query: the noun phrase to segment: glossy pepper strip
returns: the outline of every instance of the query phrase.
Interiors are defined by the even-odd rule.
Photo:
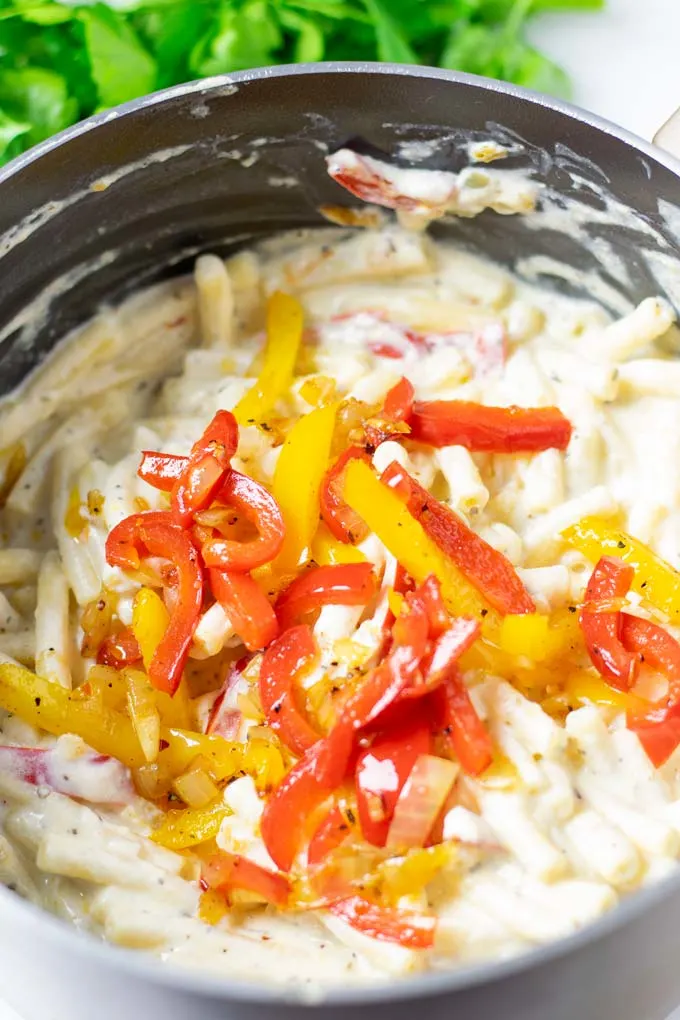
[[[96,658],[98,665],[104,665],[119,669],[132,665],[141,661],[142,655],[139,644],[130,628],[124,628],[107,636],[98,649]]]
[[[174,486],[171,495],[171,512],[176,523],[186,528],[195,513],[207,507],[211,502],[227,471],[238,444],[238,427],[234,415],[226,410],[220,410],[216,414],[199,440],[193,445],[186,467]]]
[[[243,890],[253,893],[266,901],[280,908],[286,907],[290,898],[291,888],[287,876],[267,870],[246,857],[222,851],[207,860],[202,869],[202,883],[205,888],[211,888],[228,895],[231,890]]]
[[[438,717],[443,737],[463,769],[468,775],[477,776],[486,770],[492,763],[494,750],[491,738],[482,721],[477,714],[465,684],[457,671],[449,672],[443,685],[433,695],[435,713]]]
[[[667,697],[662,704],[654,706],[645,712],[631,710],[627,712],[627,727],[637,734],[651,761],[657,768],[664,764],[680,743],[680,644],[668,631],[651,621],[622,613],[621,641],[629,651],[641,656],[645,663],[667,676],[669,687]]]
[[[136,593],[133,606],[132,630],[140,650],[145,669],[148,671],[156,650],[163,638],[168,627],[170,618],[169,613],[161,597],[152,588],[144,587]]]
[[[368,465],[359,461],[353,461],[347,465],[343,494],[349,504],[361,517],[417,583],[422,583],[429,575],[435,575],[440,583],[445,604],[452,615],[483,619],[488,626],[497,624],[497,615],[449,557],[445,555],[410,512],[399,495],[379,480]]]
[[[275,605],[276,614],[283,630],[297,623],[310,613],[326,605],[367,606],[376,593],[377,582],[371,563],[355,563],[313,568],[297,577],[280,595]]]
[[[241,399],[233,410],[239,425],[259,423],[269,414],[280,398],[287,394],[293,378],[294,368],[303,334],[303,309],[299,302],[290,295],[277,291],[269,299],[267,307],[266,330],[266,342],[262,369],[256,382]]]
[[[459,618],[452,621],[449,627],[435,641],[429,658],[423,668],[423,681],[404,689],[400,695],[400,701],[413,700],[439,687],[454,672],[456,664],[460,658],[473,644],[479,636],[481,627],[477,621],[464,618]]]
[[[365,425],[365,433],[368,443],[374,448],[384,441],[401,436],[406,436],[411,432],[407,423],[413,413],[414,395],[414,388],[408,379],[403,378],[387,392],[381,411],[374,417],[369,419]]]
[[[255,580],[249,574],[210,568],[209,573],[210,586],[215,597],[225,611],[236,633],[242,640],[249,651],[255,651],[267,647],[276,637],[279,631],[279,625],[273,608]]]
[[[261,665],[259,684],[260,699],[267,722],[294,754],[301,755],[319,740],[320,736],[307,721],[295,703],[295,683],[297,675],[316,659],[318,651],[310,628],[303,624],[286,630],[266,651]]]
[[[221,799],[207,807],[199,808],[171,809],[164,814],[160,825],[149,835],[152,841],[171,850],[180,851],[209,841],[216,838],[225,818],[231,814],[231,810]]]
[[[168,511],[150,511],[126,517],[108,533],[105,549],[107,562],[111,565],[127,571],[135,571],[139,569],[142,557],[145,553],[141,536],[141,528],[156,524],[174,527]]]
[[[138,562],[141,554],[162,557],[171,561],[177,573],[176,604],[171,612],[168,627],[163,638],[157,647],[149,667],[149,676],[155,688],[173,695],[179,686],[192,638],[201,612],[203,597],[203,574],[197,551],[187,533],[169,522],[169,514],[151,512],[127,518],[111,531],[107,539],[106,549],[107,559],[110,564],[125,567],[131,557],[131,548]]]
[[[677,623],[680,619],[680,573],[645,545],[625,532],[613,526],[612,522],[600,517],[592,516],[583,519],[562,533],[567,543],[595,562],[603,555],[612,555],[622,560],[634,569],[635,573],[630,588],[642,596]]]
[[[343,542],[354,544],[362,541],[369,535],[369,528],[357,512],[351,508],[344,499],[343,492],[345,481],[345,472],[350,461],[360,460],[370,466],[371,458],[367,451],[361,446],[353,445],[343,452],[324,477],[320,495],[320,506],[322,519],[335,538]]]
[[[634,569],[616,558],[604,556],[597,563],[586,588],[584,606],[580,613],[580,621],[587,649],[593,664],[607,681],[618,689],[624,691],[629,690],[636,676],[640,660],[640,654],[629,651],[624,645],[621,638],[624,615],[617,609],[607,609],[607,605],[622,599],[627,595],[634,575]]]
[[[345,810],[337,804],[326,816],[320,824],[310,841],[307,851],[307,865],[313,867],[321,862],[326,856],[345,842],[352,830],[352,825]]]
[[[358,895],[332,904],[329,908],[334,915],[349,924],[353,929],[379,941],[394,943],[409,949],[427,949],[433,947],[436,928],[436,920],[434,916],[422,915],[374,904]]]
[[[297,854],[304,842],[308,820],[327,798],[328,792],[316,780],[318,744],[308,751],[287,774],[265,803],[260,826],[262,838],[272,859],[282,871],[290,871]]]
[[[9,664],[0,664],[0,707],[34,727],[57,736],[68,733],[76,734],[93,749],[104,755],[108,755],[131,767],[139,767],[145,764],[146,760],[131,722],[123,713],[110,709],[98,699],[91,700],[75,696],[59,685],[37,676],[24,668]]]
[[[431,684],[423,673],[423,665],[432,666],[426,657],[431,650],[430,640],[431,628],[426,597],[420,588],[405,596],[407,611],[398,617],[392,629],[392,643],[386,659],[375,669],[346,703],[335,725],[319,748],[317,774],[320,783],[330,789],[337,787],[345,776],[356,736],[361,729],[378,722],[383,714],[400,700],[426,695],[436,686],[443,682],[446,672],[452,668],[456,659],[450,644],[446,649],[446,661],[437,672],[435,683]],[[454,626],[458,654],[462,654],[477,637],[478,625],[473,621],[467,621],[464,627]]]
[[[410,512],[421,524],[428,535],[490,603],[501,613],[523,614],[535,612],[535,604],[509,560],[480,537],[451,509],[433,497],[395,461],[382,474],[381,481],[395,491],[405,502]]]
[[[325,407],[314,410],[300,418],[291,429],[284,443],[275,469],[272,490],[282,512],[285,523],[285,539],[275,566],[283,572],[294,569],[310,546],[319,522],[319,494],[328,464],[337,410],[337,404],[331,404]]]
[[[218,536],[209,539],[203,544],[202,553],[205,565],[231,571],[246,572],[273,560],[281,550],[284,540],[284,523],[281,510],[275,498],[257,481],[236,471],[230,471],[217,495],[218,501],[237,510],[254,525],[258,532],[257,538],[243,542]]]
[[[185,471],[189,463],[188,457],[152,451],[144,451],[137,473],[140,478],[155,488],[170,493]]]
[[[513,407],[489,407],[468,401],[426,401],[415,403],[410,421],[411,438],[438,448],[459,444],[473,452],[504,453],[529,453],[552,449],[566,450],[571,440],[572,425],[557,407],[530,408]]]
[[[669,682],[668,705],[673,706],[680,703],[680,643],[664,628],[649,620],[622,613],[621,640],[627,650],[641,658],[644,662],[665,675]]]

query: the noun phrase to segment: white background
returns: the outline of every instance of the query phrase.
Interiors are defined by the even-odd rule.
[[[608,0],[607,11],[599,14],[545,15],[531,30],[533,40],[564,66],[574,80],[574,102],[625,126],[648,140],[680,104],[680,0]],[[21,1020],[16,1013],[0,1001],[0,1020]],[[2,963],[0,959],[0,990],[2,986]],[[672,1020],[680,1020],[679,1011]],[[93,1002],[93,1018],[97,1005]]]

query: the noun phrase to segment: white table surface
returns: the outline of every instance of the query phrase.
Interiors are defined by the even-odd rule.
[[[680,0],[608,0],[607,11],[599,14],[544,15],[531,29],[532,39],[568,70],[574,83],[574,102],[630,129],[648,140],[680,104],[680,64],[678,60],[678,41],[680,37]],[[21,1020],[14,1010],[0,1001],[0,1020]],[[679,1011],[667,1020],[680,1020]],[[2,986],[2,963],[0,959],[0,990]],[[92,1016],[97,1016],[95,1003]]]

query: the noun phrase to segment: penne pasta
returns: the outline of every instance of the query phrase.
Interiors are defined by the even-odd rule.
[[[42,561],[37,584],[37,602],[35,616],[35,650],[36,670],[38,675],[67,688],[71,688],[69,609],[69,587],[57,552],[49,552]]]

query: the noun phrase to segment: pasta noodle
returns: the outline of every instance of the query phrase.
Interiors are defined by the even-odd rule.
[[[452,962],[508,956],[575,931],[613,907],[621,896],[666,873],[680,855],[680,752],[656,769],[612,692],[589,658],[579,611],[593,566],[562,533],[585,517],[603,517],[680,562],[678,367],[660,343],[676,319],[665,299],[650,298],[617,322],[592,303],[551,294],[449,244],[393,224],[381,228],[288,234],[232,256],[200,255],[192,277],[150,288],[77,331],[0,409],[5,488],[0,556],[0,662],[30,665],[61,707],[79,705],[85,721],[106,720],[91,749],[68,729],[55,739],[12,713],[0,711],[0,881],[111,942],[155,953],[171,963],[204,967],[256,980],[270,967],[272,980],[375,982]],[[401,846],[384,795],[362,787],[387,775],[396,799],[409,796],[411,780],[380,747],[395,736],[389,716],[353,720],[340,862],[360,851],[361,874],[378,906],[415,920],[408,940],[375,939],[338,908],[278,909],[249,887],[202,893],[197,880],[209,854],[232,855],[286,887],[276,850],[264,834],[268,800],[301,752],[286,742],[282,720],[297,716],[301,748],[325,739],[363,684],[391,673],[402,668],[410,701],[399,725],[425,725],[425,750],[449,779],[439,833]],[[429,414],[456,417],[461,408],[432,409],[429,401],[462,401],[506,409],[502,420],[526,420],[521,410],[558,406],[572,430],[565,440],[523,446],[472,439],[461,425],[433,440],[417,427]],[[227,556],[212,568],[258,606],[257,613],[218,592],[204,537],[265,544],[268,537],[227,489],[237,483],[257,482],[281,499],[281,540],[304,551],[236,569]],[[436,178],[438,201],[462,216],[490,207],[503,215],[532,209],[538,192],[521,175],[478,168]],[[429,492],[396,511],[384,532],[366,504],[343,532],[350,468],[327,473],[348,447],[379,495],[407,500],[404,484],[377,481],[395,463]],[[288,597],[296,630],[283,692],[266,689],[267,640],[244,642],[243,623],[280,625]],[[485,757],[475,769],[455,741],[461,682],[483,732]],[[217,412],[233,409],[247,393],[253,415],[238,424],[238,445],[211,438],[207,454],[195,445]],[[169,509],[164,556],[145,524],[132,539],[108,534],[129,516]],[[283,471],[299,423],[326,422],[297,456],[301,493],[285,491]],[[178,632],[183,643],[175,698],[158,689],[158,666]],[[476,628],[481,635],[455,664],[435,667],[453,627]],[[674,630],[637,585],[622,603],[625,612]],[[446,627],[417,589],[433,572],[444,580]],[[421,176],[408,177],[418,207],[399,210],[402,221],[433,219]],[[202,456],[213,474],[185,529],[181,499],[192,499]],[[265,335],[270,309],[295,300],[303,307],[304,330],[296,313]],[[304,852],[293,860],[294,896],[308,879]],[[109,753],[116,725],[132,743],[120,760]],[[413,667],[403,634],[417,647],[426,626],[426,649]],[[138,476],[144,452],[192,458],[191,465],[149,458]],[[11,757],[39,750],[33,776]],[[313,570],[319,566],[339,580],[329,596]],[[438,930],[419,949],[419,917]],[[432,719],[441,693],[451,716],[435,724]],[[80,768],[89,769],[87,797],[77,794]],[[448,620],[460,603],[475,623]],[[193,604],[191,631],[180,626],[187,603]],[[371,824],[386,828],[371,851]],[[364,577],[361,598],[346,577]],[[294,378],[278,379],[286,358]],[[398,541],[401,526],[416,549]]]

